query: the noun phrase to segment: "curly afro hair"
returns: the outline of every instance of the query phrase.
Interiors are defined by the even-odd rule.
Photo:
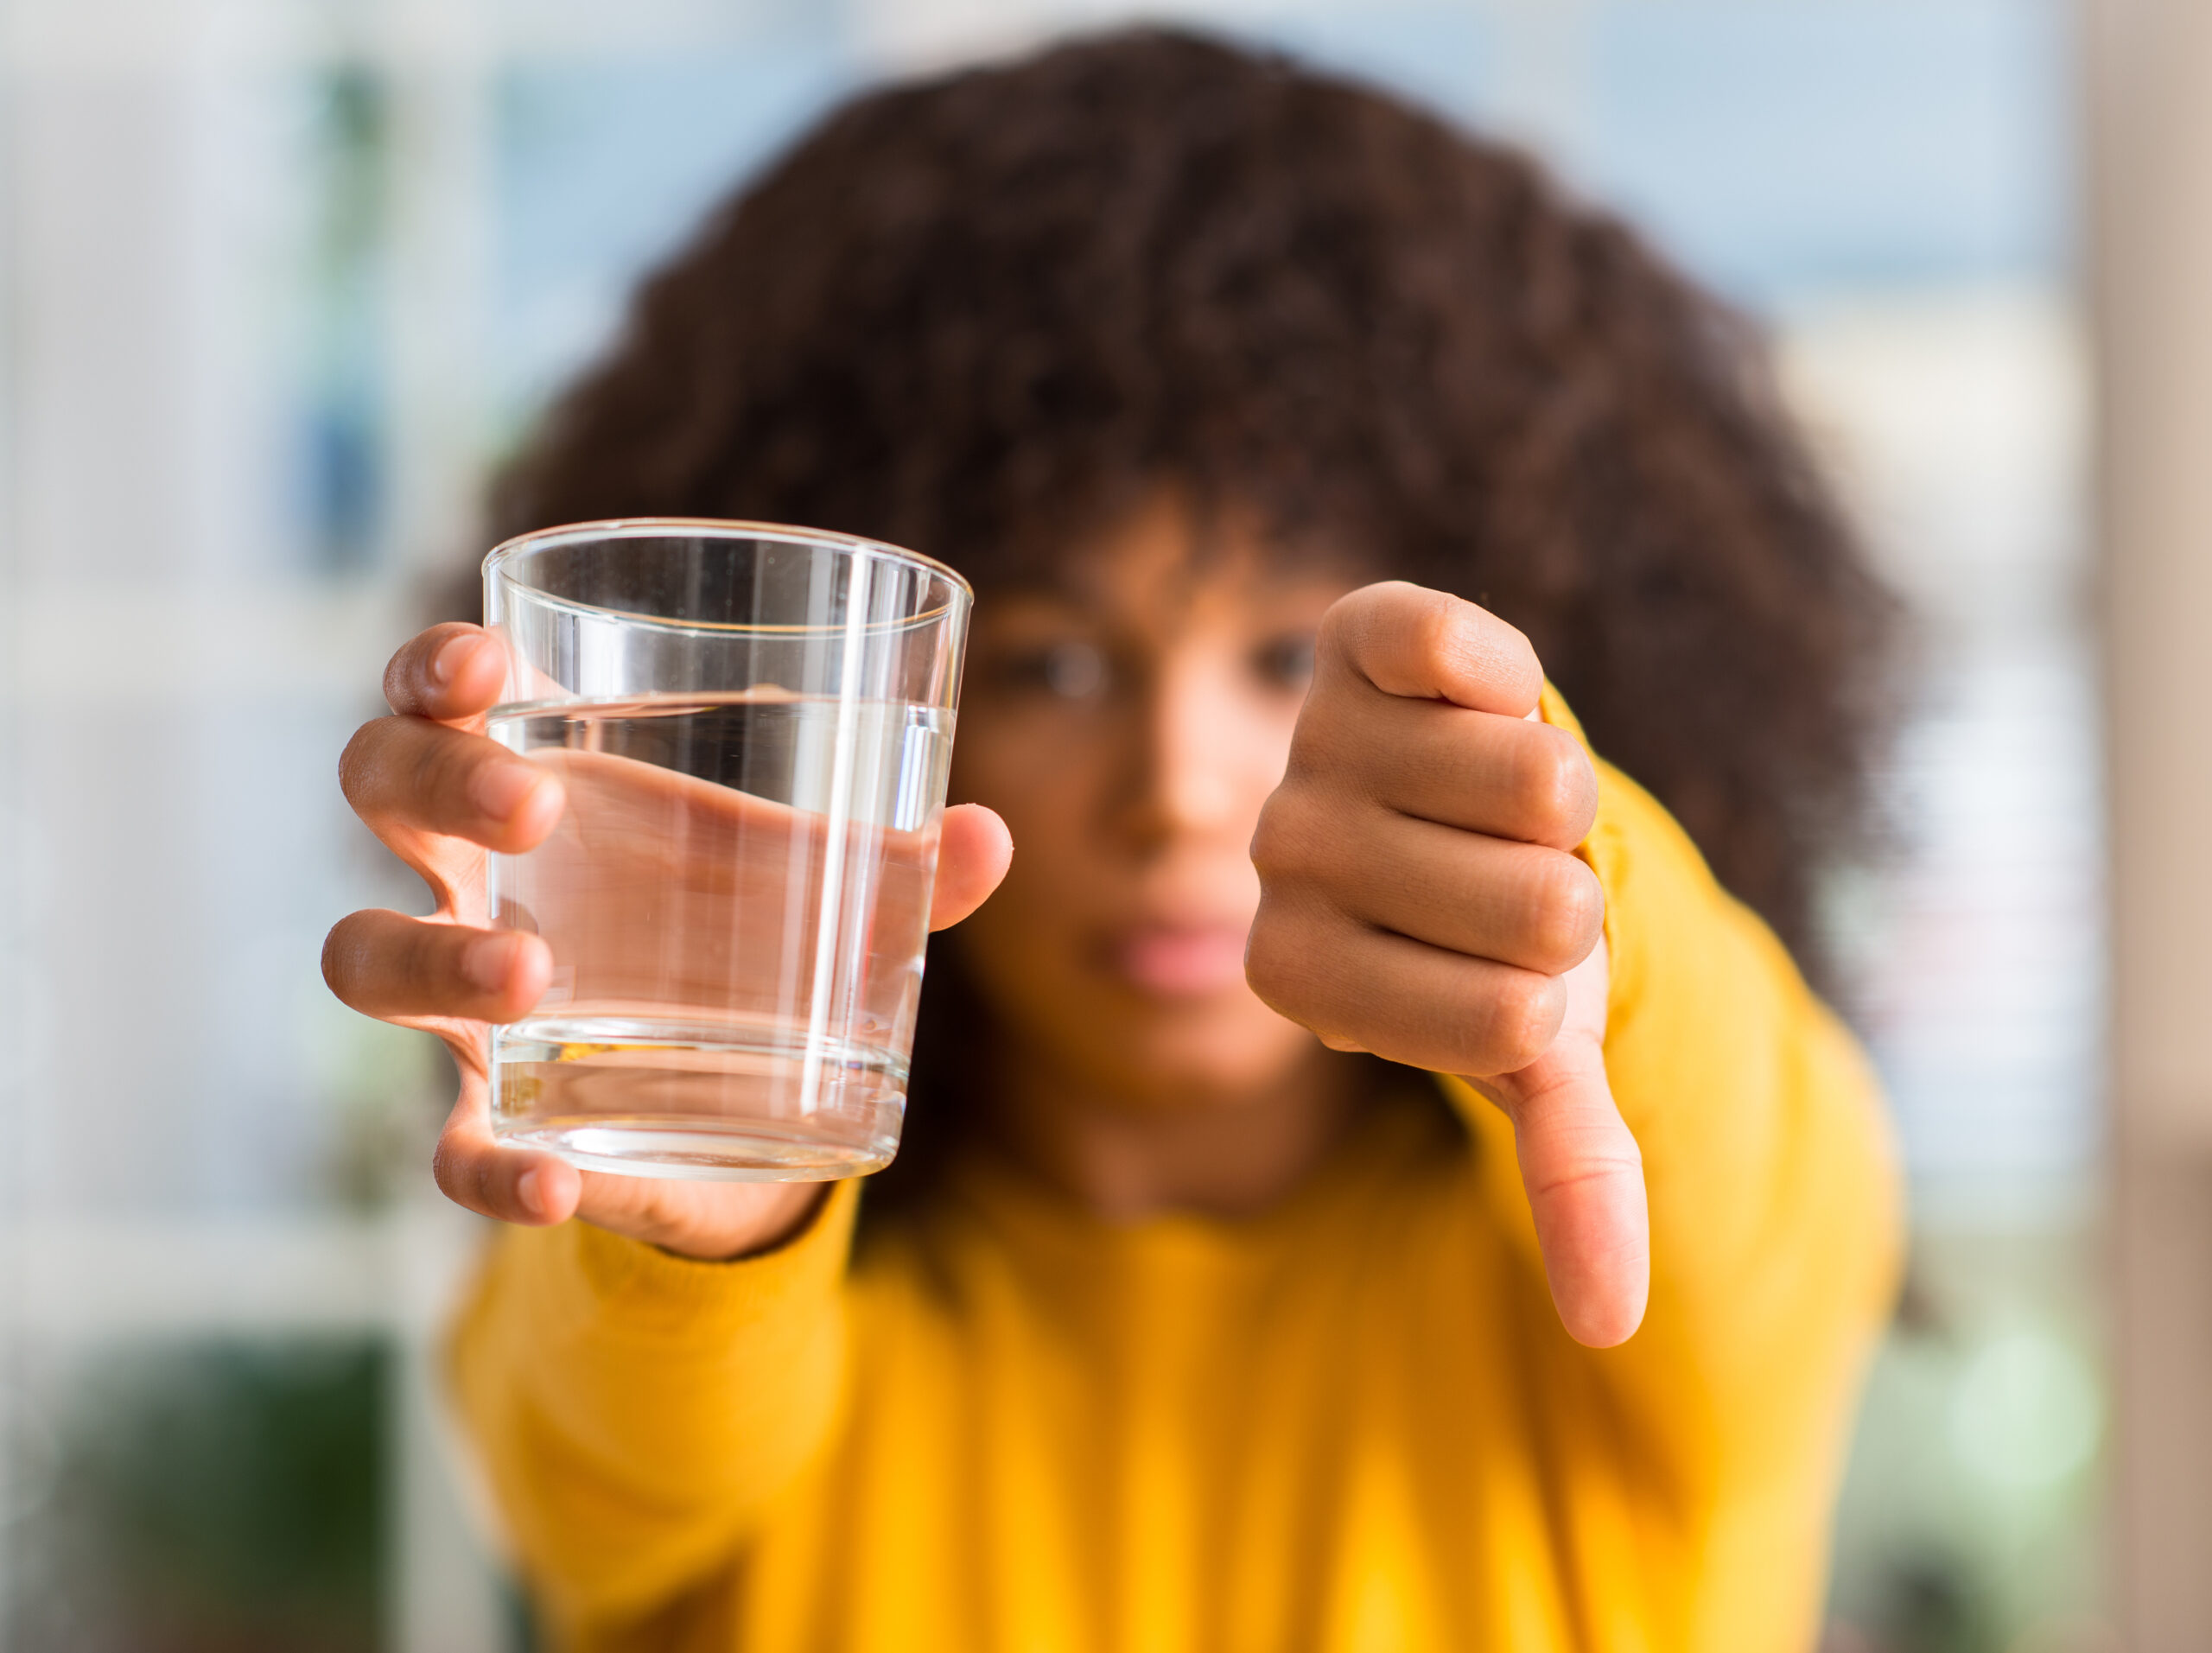
[[[1821,862],[1861,845],[1871,764],[1884,731],[1892,608],[1774,401],[1753,330],[1677,275],[1623,225],[1573,202],[1531,161],[1366,87],[1184,32],[1141,30],[1079,41],[1022,60],[869,93],[843,106],[726,206],[641,290],[613,353],[569,391],[495,490],[503,532],[615,515],[675,514],[801,521],[909,544],[962,568],[982,589],[1039,576],[1074,539],[1070,525],[1126,506],[1164,482],[1262,513],[1288,556],[1305,546],[1480,601],[1524,630],[1601,751],[1651,789],[1689,831],[1724,883],[1815,966],[1812,900]]]

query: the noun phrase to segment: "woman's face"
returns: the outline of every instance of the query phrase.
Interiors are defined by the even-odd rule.
[[[1313,633],[1329,604],[1359,582],[1348,576],[1272,570],[1249,532],[1209,525],[1226,540],[1194,558],[1196,524],[1172,496],[1161,496],[1066,567],[1060,587],[997,595],[977,605],[955,752],[953,796],[994,807],[1010,826],[1016,853],[1004,885],[958,932],[964,959],[1011,1040],[1008,1054],[1115,1106],[1147,1109],[1245,1099],[1280,1079],[1318,1047],[1310,1033],[1270,1012],[1246,986],[1242,958],[1260,893],[1248,850],[1264,801],[1281,779],[1310,672]]]

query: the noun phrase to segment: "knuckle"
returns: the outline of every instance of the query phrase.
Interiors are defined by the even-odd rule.
[[[423,700],[429,664],[441,647],[453,636],[470,628],[460,622],[445,622],[425,628],[400,646],[389,659],[381,683],[385,701],[396,713],[405,713],[420,706]]]
[[[1248,855],[1264,883],[1281,872],[1282,788],[1279,788],[1263,804],[1248,847]]]
[[[418,635],[396,651],[386,664],[380,686],[385,703],[397,712],[413,701],[412,689],[417,671],[416,662],[422,655],[423,638]]]
[[[477,1213],[495,1217],[501,1215],[493,1196],[492,1179],[480,1155],[463,1148],[442,1142],[433,1154],[432,1169],[434,1179],[441,1192],[451,1201]]]
[[[1606,907],[1605,891],[1596,874],[1585,862],[1569,856],[1563,876],[1569,890],[1562,904],[1569,925],[1571,963],[1579,963],[1595,943],[1603,928]]]
[[[1456,601],[1436,594],[1421,594],[1431,600],[1422,602],[1409,619],[1408,643],[1416,658],[1429,664],[1449,665],[1464,652],[1460,622]]]
[[[1291,1020],[1307,1026],[1314,1001],[1313,950],[1305,926],[1280,903],[1264,899],[1248,939],[1245,959],[1246,979],[1255,994],[1272,1009]]]
[[[1249,856],[1263,884],[1301,881],[1311,878],[1317,868],[1316,848],[1321,835],[1316,826],[1317,809],[1308,798],[1305,787],[1287,783],[1264,804],[1249,846]]]
[[[1565,847],[1580,842],[1586,834],[1596,807],[1595,774],[1580,745],[1564,731],[1543,725],[1531,725],[1522,758],[1519,792],[1528,811],[1531,838]]]
[[[1491,645],[1497,651],[1500,664],[1522,677],[1532,696],[1541,692],[1543,681],[1543,669],[1533,643],[1525,633],[1503,618],[1484,610],[1493,633]]]
[[[453,1141],[450,1133],[441,1136],[432,1155],[431,1168],[434,1180],[442,1193],[458,1203],[468,1205],[467,1178],[462,1162],[466,1157],[462,1149]]]
[[[1515,970],[1496,983],[1490,993],[1485,1029],[1485,1053],[1494,1072],[1514,1072],[1532,1064],[1549,1047],[1563,1015],[1564,995],[1555,978],[1529,971]]]
[[[1361,667],[1372,654],[1395,648],[1404,627],[1409,602],[1418,614],[1420,600],[1428,594],[1402,580],[1377,582],[1357,588],[1338,600],[1324,615],[1320,634]]]
[[[1247,939],[1244,964],[1247,981],[1255,993],[1272,1008],[1284,1011],[1283,989],[1287,985],[1285,967],[1284,923],[1278,904],[1263,898]]]
[[[483,1214],[495,1217],[500,1214],[496,1196],[496,1175],[488,1154],[480,1145],[456,1138],[450,1131],[442,1138],[433,1157],[433,1173],[442,1192],[455,1202]]]
[[[1551,851],[1532,870],[1529,925],[1532,947],[1541,961],[1538,968],[1565,969],[1579,960],[1588,950],[1603,919],[1603,893],[1593,874],[1580,861],[1563,852]]]
[[[1342,596],[1328,606],[1317,626],[1315,647],[1317,660],[1327,660],[1344,655],[1357,630],[1365,588]]]
[[[1353,594],[1361,601],[1362,608],[1372,617],[1386,616],[1425,607],[1428,600],[1435,594],[1426,588],[1402,579],[1389,579],[1372,583]]]
[[[386,733],[385,719],[376,719],[361,725],[349,739],[339,759],[339,778],[341,792],[357,812],[363,811],[372,794],[374,773]]]
[[[323,980],[331,991],[342,1000],[347,999],[356,970],[353,933],[358,929],[353,914],[334,925],[327,935],[321,950],[320,963]]]
[[[1316,633],[1316,694],[1333,675],[1327,668],[1338,662],[1356,677],[1368,676],[1370,657],[1374,652],[1380,588],[1368,585],[1336,600],[1325,613]]]

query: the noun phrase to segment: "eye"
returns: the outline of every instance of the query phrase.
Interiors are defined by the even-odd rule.
[[[1045,675],[1047,685],[1055,695],[1069,700],[1088,699],[1096,695],[1104,688],[1108,674],[1106,659],[1101,651],[1086,643],[1071,642],[1058,645],[1046,652]]]
[[[1271,686],[1288,691],[1302,691],[1310,684],[1314,667],[1315,637],[1313,633],[1300,631],[1270,639],[1255,649],[1249,659],[1253,673]]]
[[[1072,640],[1013,652],[1001,658],[990,675],[1004,690],[1072,702],[1093,699],[1108,686],[1109,669],[1105,656],[1095,645]]]

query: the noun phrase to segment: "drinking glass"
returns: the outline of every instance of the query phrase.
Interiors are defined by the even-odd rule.
[[[671,519],[590,523],[524,536],[496,548],[485,562],[486,621],[507,650],[508,682],[488,721],[492,736],[562,779],[567,806],[552,835],[530,853],[488,857],[493,922],[539,933],[551,948],[552,985],[527,1017],[491,1031],[492,1122],[500,1139],[550,1150],[583,1167],[634,1175],[752,1180],[815,1180],[866,1172],[889,1161],[899,1138],[971,590],[950,568],[899,548],[843,535],[771,525]]]

